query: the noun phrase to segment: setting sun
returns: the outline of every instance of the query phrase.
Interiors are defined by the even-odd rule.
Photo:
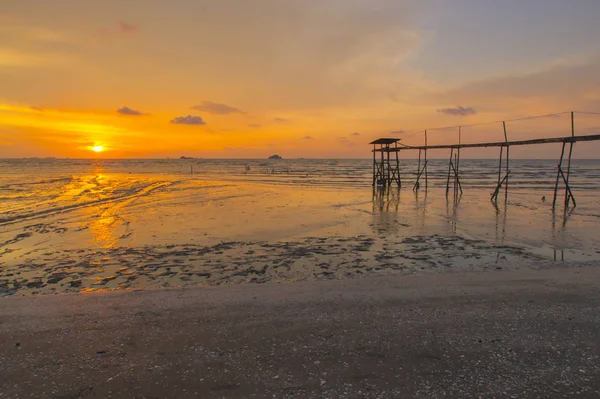
[[[93,151],[98,153],[104,151],[104,147],[100,145],[96,145],[98,146],[94,146],[90,149]]]

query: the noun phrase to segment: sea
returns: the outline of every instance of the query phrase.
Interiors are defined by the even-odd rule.
[[[400,160],[402,187],[384,190],[372,188],[372,159],[0,159],[0,295],[33,295],[129,289],[152,289],[206,285],[283,282],[316,279],[351,278],[394,273],[438,273],[491,270],[500,272],[511,268],[570,267],[600,261],[600,160],[571,160],[569,184],[575,198],[565,209],[565,187],[561,178],[555,207],[553,195],[557,179],[557,161],[551,160],[510,159],[508,185],[500,190],[497,201],[490,200],[498,181],[498,159],[461,159],[459,172],[462,194],[446,193],[449,165],[447,159],[429,159],[426,191],[424,177],[415,191],[418,160]],[[507,165],[501,165],[502,178]]]

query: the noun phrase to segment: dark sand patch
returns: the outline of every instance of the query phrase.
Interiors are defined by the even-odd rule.
[[[546,267],[552,264],[548,259],[532,254],[522,247],[491,244],[485,241],[453,236],[434,235],[405,238],[394,236],[378,239],[363,235],[353,237],[311,237],[296,241],[264,242],[224,242],[210,246],[191,244],[94,249],[86,248],[76,250],[60,249],[39,253],[37,257],[11,263],[0,268],[0,296],[17,294],[21,295],[120,289],[182,287],[200,285],[219,285],[355,278],[367,275],[382,275],[474,271]]]

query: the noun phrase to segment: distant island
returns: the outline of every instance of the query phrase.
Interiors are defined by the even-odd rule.
[[[282,157],[276,154],[271,156],[267,159],[271,159],[280,160],[282,159]]]
[[[181,156],[180,159],[184,160],[195,159],[194,157]]]

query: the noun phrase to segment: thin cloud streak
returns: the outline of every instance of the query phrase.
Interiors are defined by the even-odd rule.
[[[455,116],[468,116],[476,114],[477,112],[474,108],[470,107],[456,106],[458,107],[452,108],[446,108],[438,109],[437,112]]]
[[[242,114],[244,113],[238,109],[225,104],[211,102],[209,101],[203,101],[201,105],[192,106],[191,109],[203,112],[205,112],[217,115]]]
[[[193,125],[199,126],[202,125],[206,125],[206,123],[200,116],[196,116],[189,115],[185,116],[176,117],[169,122],[172,124]]]

